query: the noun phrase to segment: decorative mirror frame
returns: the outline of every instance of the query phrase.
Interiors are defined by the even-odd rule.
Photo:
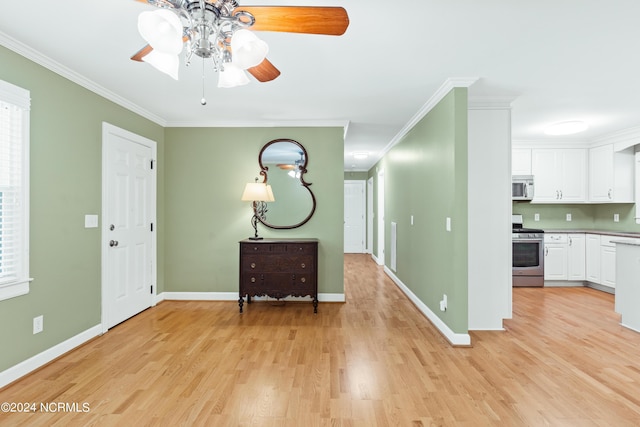
[[[301,184],[310,194],[312,202],[312,207],[308,216],[298,223],[291,225],[275,225],[268,222],[266,218],[258,217],[259,222],[265,226],[274,229],[293,229],[301,226],[308,222],[313,215],[316,209],[316,199],[314,194],[309,187],[312,183],[305,182],[304,175],[307,171],[308,157],[308,153],[302,144],[294,140],[286,138],[282,138],[273,140],[265,144],[259,153],[258,159],[260,168],[261,168],[260,174],[263,178],[263,183],[267,184],[268,176],[268,172],[269,168],[262,163],[262,157],[265,150],[271,145],[282,142],[288,142],[294,144],[302,151],[304,158],[304,163],[299,166],[300,175],[299,179]]]

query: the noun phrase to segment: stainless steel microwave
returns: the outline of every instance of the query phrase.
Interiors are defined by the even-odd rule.
[[[512,175],[512,200],[532,200],[534,196],[534,177],[531,175]]]

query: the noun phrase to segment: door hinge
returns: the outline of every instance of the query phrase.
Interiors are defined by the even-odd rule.
[[[153,227],[154,225],[152,222],[150,225],[150,231],[153,232],[154,231]]]
[[[153,285],[151,285],[150,288],[150,293],[153,294]]]
[[[154,168],[154,161],[152,158],[150,161],[150,167],[152,171]]]

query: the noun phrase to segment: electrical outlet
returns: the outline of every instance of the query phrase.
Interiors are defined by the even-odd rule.
[[[614,219],[613,217],[614,222],[619,222],[619,214],[614,214]]]
[[[445,295],[444,293],[443,298],[440,302],[440,310],[444,312],[445,311],[447,310],[448,301],[446,293]]]
[[[35,334],[39,333],[43,331],[43,315],[39,315],[41,316],[34,317],[33,320],[33,334]]]
[[[566,221],[572,221],[572,215],[571,213],[567,213],[566,216]]]
[[[534,221],[540,221],[540,215],[539,213],[535,213],[534,216]]]

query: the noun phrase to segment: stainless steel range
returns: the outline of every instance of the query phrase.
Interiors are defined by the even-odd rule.
[[[523,224],[522,215],[516,214],[512,214],[512,244],[513,248],[512,269],[512,283],[514,287],[540,287],[544,286],[544,231],[540,229],[531,229],[523,228]]]

